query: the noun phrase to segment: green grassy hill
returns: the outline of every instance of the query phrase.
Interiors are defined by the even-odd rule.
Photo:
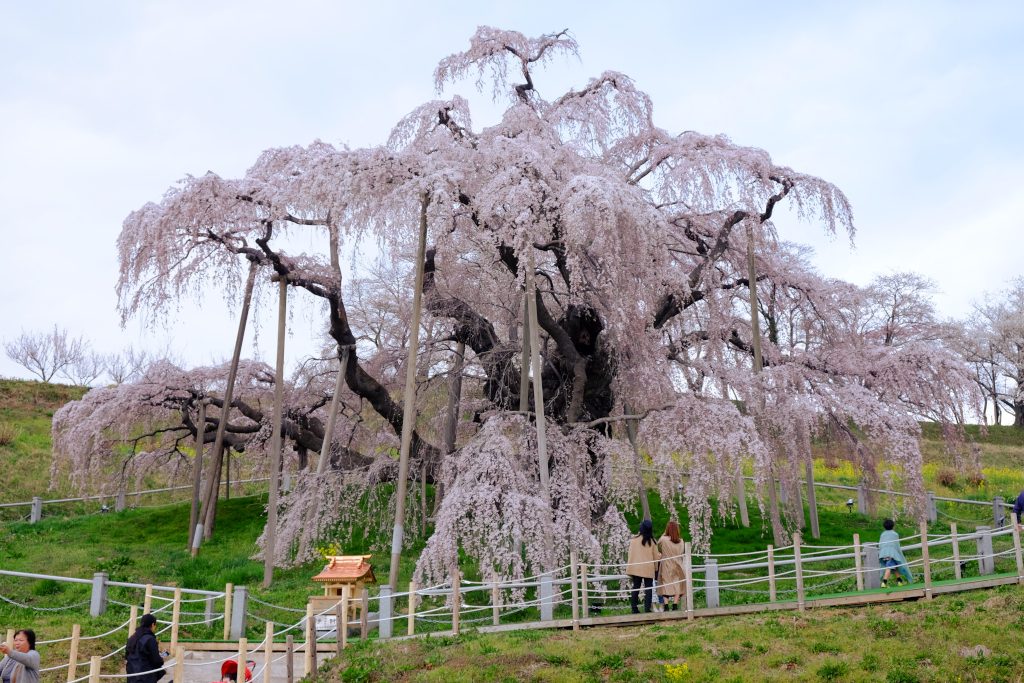
[[[933,602],[699,620],[695,622],[619,629],[590,629],[580,633],[536,631],[499,635],[474,634],[384,645],[373,643],[354,646],[341,661],[324,665],[332,671],[320,681],[743,681],[748,680],[1015,681],[1024,676],[1024,649],[1017,634],[1024,628],[1024,588],[1008,587],[940,597]],[[0,524],[0,569],[86,578],[101,570],[113,580],[219,590],[227,583],[250,586],[257,599],[301,609],[309,595],[320,592],[308,579],[322,567],[319,563],[276,572],[272,590],[259,590],[263,563],[251,559],[264,519],[264,497],[246,497],[221,502],[215,536],[194,560],[186,550],[187,504],[58,518],[49,516],[36,526],[21,522]],[[49,416],[62,402],[81,395],[82,389],[22,382],[0,381],[0,435],[7,424],[15,437],[0,446],[0,464],[16,473],[0,494],[5,501],[29,499],[45,490],[49,466]],[[85,633],[100,633],[121,623],[115,613],[93,620],[78,611],[39,611],[88,601],[88,586],[0,576],[0,630],[31,624],[45,640],[67,635],[73,622],[81,622]],[[926,441],[928,485],[941,494],[982,499],[1014,493],[1024,480],[1018,465],[1024,452],[1024,433],[1005,427],[980,437],[986,465],[984,481],[957,480],[941,488],[933,475],[948,464],[938,441]],[[879,520],[848,512],[840,500],[823,496],[821,514],[822,537],[814,545],[848,545],[853,532],[872,540],[878,533]],[[771,538],[753,505],[751,528],[742,528],[733,520],[717,520],[711,551],[724,554],[762,549]],[[373,552],[376,575],[387,576],[387,554],[366,542],[343,546],[345,553]],[[123,644],[124,633],[83,643],[82,656],[106,653]],[[818,477],[843,482],[853,474],[842,469],[820,467]],[[655,527],[661,529],[669,513],[653,498]],[[416,548],[403,561],[401,583],[410,579]],[[282,624],[295,621],[294,612],[267,615]],[[60,657],[66,645],[51,645],[45,657]],[[262,638],[262,628],[254,622],[249,635],[255,642]],[[194,637],[218,637],[215,632],[197,630]],[[111,598],[129,600],[128,593],[114,592]]]

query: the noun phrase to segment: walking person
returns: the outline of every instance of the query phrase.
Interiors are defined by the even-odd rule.
[[[159,651],[159,647],[155,633],[157,621],[154,615],[147,613],[141,617],[139,626],[129,639],[126,646],[126,670],[128,683],[157,683],[164,674],[163,667],[164,663]]]
[[[881,582],[881,588],[887,588],[892,569],[897,569],[899,575],[896,580],[897,585],[901,585],[905,581],[912,584],[912,576],[907,566],[907,562],[900,546],[900,537],[894,530],[894,521],[886,518],[883,522],[884,530],[880,536],[878,549],[880,566],[885,570]]]
[[[684,551],[684,544],[677,521],[671,520],[667,525],[664,533],[658,541],[659,548],[662,556],[659,564],[658,595],[666,600],[666,610],[679,610],[680,598],[686,593],[685,574],[683,559]]]
[[[36,637],[35,632],[31,629],[22,629],[15,632],[12,644],[0,641],[0,651],[4,656],[0,663],[0,682],[5,683],[40,683],[40,658],[38,653],[35,649]]]
[[[653,583],[658,561],[661,556],[658,545],[653,536],[653,526],[651,520],[645,519],[640,525],[638,534],[631,539],[629,547],[626,572],[631,581],[630,602],[632,613],[639,613],[638,606],[638,593],[642,584],[644,588],[644,612],[652,612]]]

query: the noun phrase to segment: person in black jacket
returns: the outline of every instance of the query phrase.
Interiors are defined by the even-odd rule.
[[[140,619],[140,624],[128,641],[126,647],[126,672],[130,675],[126,678],[128,683],[157,683],[164,674],[162,669],[164,662],[159,652],[159,648],[155,633],[157,620],[153,615],[147,613]]]

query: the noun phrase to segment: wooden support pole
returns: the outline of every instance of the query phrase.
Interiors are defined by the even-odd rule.
[[[13,644],[13,640],[15,635],[15,629],[11,628],[7,629],[5,642]]]
[[[269,475],[270,480],[267,509],[267,523],[264,547],[264,573],[262,586],[267,589],[272,585],[274,564],[276,557],[276,545],[278,514],[278,501],[280,489],[280,474],[282,459],[282,432],[285,338],[287,322],[287,278],[279,276],[279,309],[274,394]]]
[[[334,391],[331,402],[320,455],[318,460],[316,472],[320,474],[326,472],[330,457],[330,450],[340,404],[340,395],[345,382],[350,352],[350,347],[346,346],[341,349],[339,364],[339,369],[336,379]]]
[[[177,649],[180,621],[182,590],[180,587],[175,587],[172,610],[171,636],[170,647],[170,651],[173,652]]]
[[[928,529],[927,522],[921,520],[920,525],[922,560],[925,588],[925,596],[927,600],[933,599],[932,588],[932,583],[928,542]]]
[[[955,580],[962,580],[962,574],[957,526],[955,522],[950,524],[950,541],[951,545]]]
[[[310,676],[315,669],[314,660],[317,643],[315,627],[314,612],[312,604],[307,604],[306,614],[305,629],[304,668],[304,676]]]
[[[777,590],[774,559],[774,545],[769,544],[767,547],[767,555],[769,591],[769,602],[774,603],[777,599]]]
[[[232,618],[233,592],[233,584],[227,583],[225,586],[224,605],[223,640],[228,640],[230,632],[230,627]]]
[[[74,623],[72,629],[68,662],[68,668],[66,681],[69,683],[76,679],[77,661],[81,631],[79,623]]]
[[[580,630],[579,618],[580,618],[578,601],[579,597],[579,592],[577,566],[577,559],[575,550],[570,550],[571,597],[572,627],[574,631]]]
[[[198,519],[200,502],[202,478],[203,452],[205,444],[205,427],[206,405],[205,400],[200,400],[196,424],[195,455],[193,465],[193,488],[188,531],[189,535],[188,547],[190,551],[193,547],[193,540]]]
[[[184,646],[179,646],[173,650],[175,658],[175,664],[173,672],[173,683],[185,683],[185,664],[184,660],[185,650]]]
[[[735,477],[735,493],[740,514],[740,520],[743,527],[746,528],[750,526],[749,516],[746,497],[745,481],[743,476],[742,463],[738,461]]]
[[[853,540],[855,567],[856,581],[857,591],[861,593],[864,589],[863,562],[860,539],[860,535],[855,533],[853,536]]]
[[[273,658],[274,626],[273,622],[267,621],[265,625],[264,656],[264,666],[263,679],[264,683],[272,683],[271,670]],[[241,676],[244,681],[244,669]]]
[[[244,680],[245,676],[244,673],[247,667],[248,655],[248,645],[247,638],[243,637],[238,640],[237,655],[238,677]]]
[[[415,632],[416,596],[416,582],[410,582],[409,585],[407,627],[407,635],[412,636]]]
[[[224,438],[234,391],[234,385],[241,354],[258,264],[251,261],[244,292],[234,348],[228,374],[222,406],[218,420],[218,427],[215,435],[206,485],[202,497],[198,523],[202,523],[204,539],[210,539],[213,531],[222,463],[224,459]]]
[[[398,479],[396,489],[395,521],[393,531],[389,577],[389,584],[393,591],[397,590],[400,557],[404,538],[404,520],[409,470],[410,454],[416,415],[415,397],[416,383],[416,363],[419,339],[422,293],[424,276],[425,246],[427,234],[427,210],[429,203],[429,197],[425,192],[421,198],[420,226],[416,265],[412,317],[409,324],[409,333],[406,378],[403,399],[403,416],[400,446]]]
[[[138,606],[134,604],[130,606],[129,614],[128,631],[129,636],[135,632],[137,626],[138,612]]]
[[[461,574],[457,568],[452,571],[451,577],[452,587],[452,592],[451,596],[452,602],[452,632],[454,636],[458,636],[460,632],[461,591]]]
[[[102,664],[102,658],[99,656],[92,656],[90,660],[89,679],[89,683],[100,683],[101,679],[100,676]]]
[[[820,538],[820,532],[818,512],[816,498],[816,493],[814,485],[814,470],[813,455],[808,453],[808,458],[805,463],[808,511],[812,538],[816,539]]]
[[[1024,556],[1022,556],[1022,549],[1020,531],[1020,525],[1017,513],[1011,512],[1011,517],[1012,533],[1016,566],[1017,570],[1018,584],[1024,584]]]
[[[153,584],[146,584],[145,588],[143,608],[143,614],[150,614],[152,610],[153,590]]]
[[[694,617],[694,589],[692,565],[692,546],[690,542],[684,542],[684,576],[686,588],[686,618],[692,620]]]
[[[804,611],[805,607],[805,597],[803,575],[803,570],[801,556],[801,535],[798,533],[793,533],[794,562],[796,577],[796,584],[798,611]]]
[[[500,624],[500,591],[498,582],[494,581],[491,585],[492,618],[492,624],[496,626]]]

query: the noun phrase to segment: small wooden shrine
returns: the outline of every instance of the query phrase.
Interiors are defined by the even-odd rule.
[[[362,607],[361,596],[363,590],[369,583],[377,583],[372,567],[368,561],[373,555],[354,555],[352,556],[327,556],[328,563],[321,572],[311,579],[324,585],[324,594],[320,596],[311,596],[310,603],[317,614],[337,603],[342,597],[344,588],[348,587],[349,605],[349,618],[355,620],[359,619]]]

